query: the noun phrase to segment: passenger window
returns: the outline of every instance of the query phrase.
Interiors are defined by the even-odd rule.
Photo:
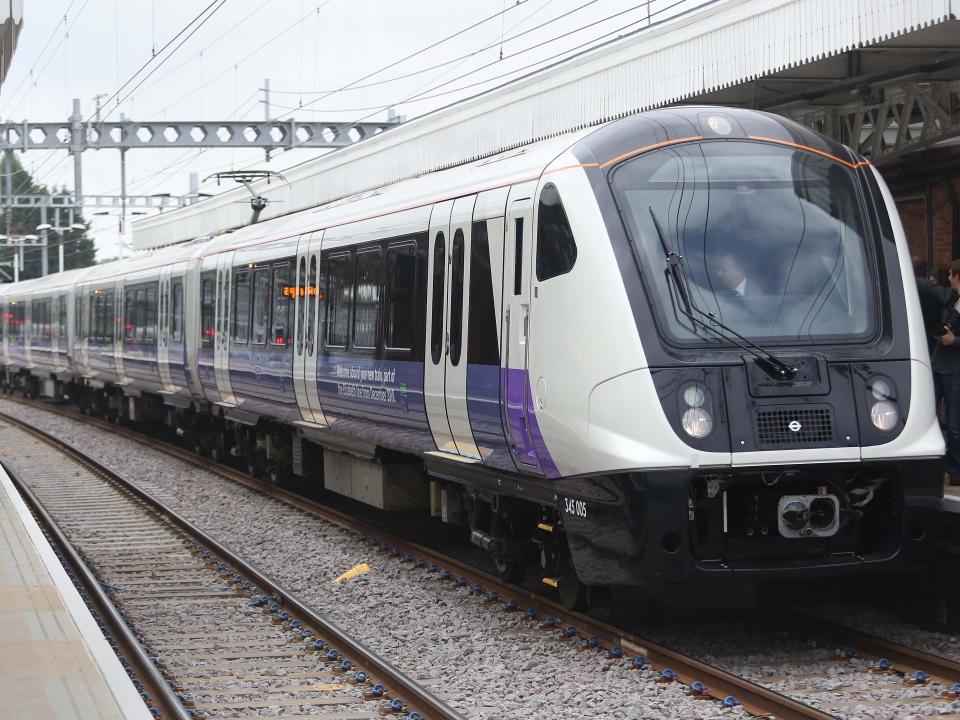
[[[60,346],[62,351],[65,347],[68,326],[67,311],[67,297],[64,295],[59,297],[58,302],[58,334],[61,341]]]
[[[103,340],[104,343],[111,346],[114,344],[114,328],[115,324],[114,295],[114,291],[109,291],[103,295],[103,321],[104,325]]]
[[[263,346],[266,342],[269,322],[270,296],[270,270],[265,268],[257,270],[254,274],[252,312],[252,326],[251,343]]]
[[[311,258],[306,288],[306,306],[307,310],[305,319],[306,325],[306,349],[309,354],[313,354],[315,342],[316,316],[316,309],[318,301],[319,289],[317,275],[317,256],[314,254]]]
[[[350,276],[351,264],[349,255],[340,255],[327,259],[327,291],[325,295],[327,304],[327,326],[326,345],[331,347],[346,349],[349,331],[349,321],[352,291],[352,285]]]
[[[158,314],[157,301],[157,285],[153,284],[145,289],[145,319],[144,338],[146,342],[151,343],[156,342],[156,330]]]
[[[543,188],[539,202],[537,229],[536,276],[539,282],[570,272],[574,266],[577,256],[577,247],[557,189],[552,183]]]
[[[473,222],[472,230],[470,259],[468,343],[467,350],[469,363],[498,366],[500,362],[495,301],[486,221]]]
[[[301,257],[298,263],[297,298],[297,308],[298,317],[297,330],[297,354],[300,355],[303,351],[304,345],[305,325],[306,303],[306,262],[305,258]]]
[[[136,297],[135,302],[136,308],[135,313],[136,313],[135,336],[137,344],[146,342],[146,331],[148,320],[148,310],[146,293],[146,289],[141,287],[136,289],[135,293]]]
[[[387,248],[387,265],[385,319],[385,346],[392,350],[409,350],[413,349],[415,321],[414,315],[416,282],[416,244],[406,244]]]
[[[290,346],[292,337],[292,327],[293,299],[294,288],[292,284],[292,271],[289,263],[273,267],[273,291],[272,328],[270,338],[271,344],[281,346]]]
[[[82,339],[82,320],[83,316],[82,307],[82,295],[75,295],[75,303],[74,334],[78,339]]]
[[[214,282],[212,274],[202,279],[201,290],[201,338],[202,346],[207,347],[212,347],[216,332],[215,325],[215,305]]]
[[[514,282],[514,288],[513,295],[520,295],[522,290],[523,245],[523,218],[515,218],[515,254],[514,259],[515,263]]]
[[[236,274],[234,281],[233,316],[232,339],[235,344],[247,344],[250,324],[251,276],[250,271],[244,271]]]
[[[125,302],[124,318],[125,328],[124,338],[126,343],[135,342],[136,313],[135,302],[135,292],[132,288],[127,288],[124,296]]]
[[[458,366],[461,354],[461,345],[463,314],[463,307],[465,244],[463,231],[459,229],[455,233],[452,246],[451,276],[451,295],[450,338],[450,353],[452,366]]]
[[[433,364],[439,364],[443,351],[443,318],[444,276],[446,260],[445,240],[443,232],[438,232],[436,236],[433,257],[433,266],[432,279],[433,283],[432,294],[431,343],[431,356]]]
[[[181,342],[183,338],[183,321],[182,317],[183,307],[183,282],[176,282],[172,287],[171,312],[172,310],[171,323],[171,339],[175,342]]]
[[[377,331],[379,314],[381,253],[379,249],[357,253],[354,304],[354,315],[353,344],[356,349],[374,349],[377,345]]]

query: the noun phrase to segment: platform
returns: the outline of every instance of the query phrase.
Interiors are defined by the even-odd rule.
[[[0,466],[0,719],[113,719],[150,720],[151,715],[41,531],[4,470]]]

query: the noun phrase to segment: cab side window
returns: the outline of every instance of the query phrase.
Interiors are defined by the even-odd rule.
[[[552,183],[546,185],[540,195],[537,226],[536,275],[538,281],[544,281],[571,271],[575,264],[577,256],[577,246],[558,192]]]

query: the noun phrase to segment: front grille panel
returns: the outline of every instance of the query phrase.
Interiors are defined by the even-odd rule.
[[[800,445],[829,443],[834,442],[832,410],[826,407],[814,408],[808,407],[757,410],[755,416],[758,444],[767,446]]]

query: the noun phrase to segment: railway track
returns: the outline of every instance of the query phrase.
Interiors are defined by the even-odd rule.
[[[499,578],[433,550],[373,528],[362,521],[314,501],[276,487],[162,441],[58,408],[59,414],[110,429],[138,442],[169,454],[358,533],[379,552],[420,569],[426,578],[448,585],[453,591],[473,593],[479,601],[509,612],[522,612],[542,631],[564,634],[583,648],[655,667],[665,682],[683,682],[690,693],[729,705],[739,705],[757,717],[820,719],[849,715],[857,700],[829,702],[804,687],[810,672],[792,677],[752,675],[752,680],[668,647],[583,614],[569,611],[544,596],[502,582]],[[908,701],[918,706],[932,702],[941,716],[950,709],[942,703],[956,702],[960,671],[959,663],[815,618],[803,618],[793,614],[807,633],[828,641],[837,667],[856,663],[865,675],[875,679],[878,694],[903,701],[904,692],[914,694]],[[860,705],[883,705],[888,700],[880,699]],[[47,405],[24,402],[30,406],[51,410]]]
[[[463,720],[461,716],[434,695],[346,634],[231,552],[145,492],[76,449],[10,416],[0,416],[0,442],[29,458],[29,469],[8,474],[73,569],[120,650],[143,682],[149,705],[158,716],[184,719],[194,717],[261,717],[263,712],[308,714],[330,720],[357,720],[392,715],[413,720]]]

